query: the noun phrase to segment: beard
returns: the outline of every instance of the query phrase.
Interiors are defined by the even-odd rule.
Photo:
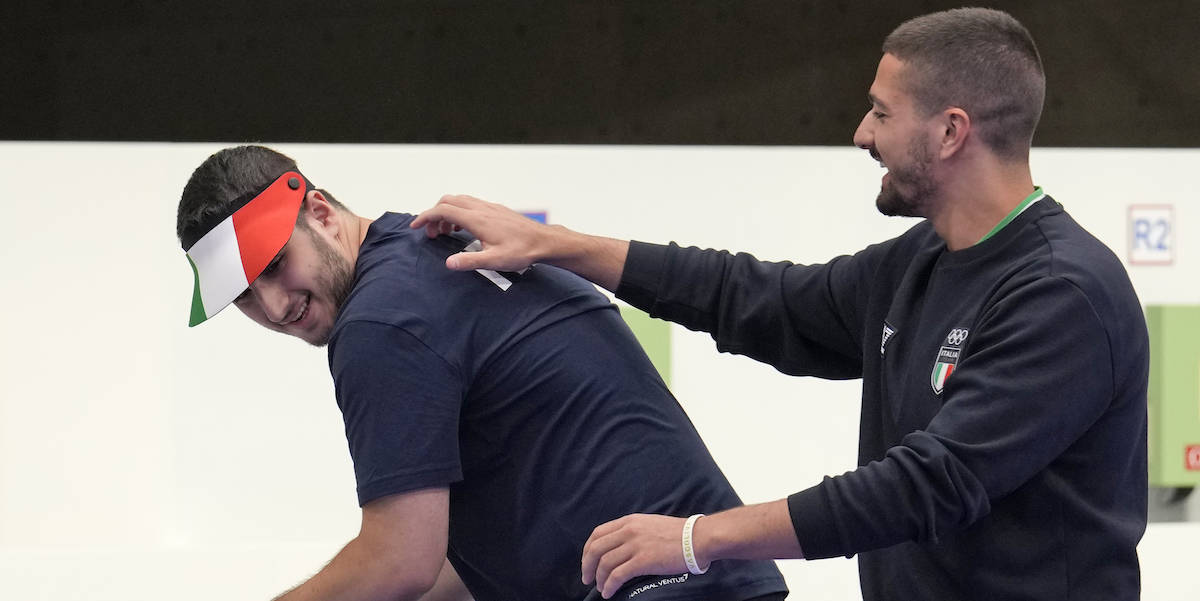
[[[321,267],[316,276],[316,282],[322,294],[328,298],[338,313],[353,287],[355,274],[353,265],[320,236],[309,235],[321,261]],[[316,332],[312,340],[307,340],[313,347],[325,347],[331,335],[336,316],[335,314],[326,326]]]
[[[933,157],[928,148],[928,135],[923,135],[913,141],[907,151],[910,165],[906,167],[889,167],[889,180],[882,186],[876,201],[877,210],[887,216],[926,217],[926,202],[937,192],[937,185],[930,173]],[[901,185],[911,191],[906,193],[897,188]]]

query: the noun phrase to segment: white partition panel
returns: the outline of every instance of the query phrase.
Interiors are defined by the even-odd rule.
[[[231,310],[195,329],[186,328],[192,276],[173,234],[175,204],[191,170],[222,144],[0,143],[0,291],[0,598],[7,601],[267,599],[312,573],[358,531],[354,481],[323,351],[263,330]],[[563,147],[279,145],[311,179],[361,214],[423,210],[445,193],[468,193],[526,210],[547,210],[551,221],[595,234],[749,251],[764,259],[815,262],[897,235],[915,222],[880,216],[872,204],[883,172],[864,152],[849,148]],[[677,328],[673,336],[673,387],[730,479],[749,503],[777,499],[855,465],[859,384],[790,378],[745,358],[717,354],[709,337]],[[1129,204],[1172,204],[1175,225],[1173,265],[1129,268],[1144,303],[1200,303],[1199,209],[1189,174],[1199,151],[1036,149],[1033,159],[1035,180],[1127,261]],[[1200,561],[1193,524],[1155,524],[1143,543],[1146,600],[1187,597],[1192,592],[1175,568]],[[855,561],[781,562],[795,598],[858,599]]]

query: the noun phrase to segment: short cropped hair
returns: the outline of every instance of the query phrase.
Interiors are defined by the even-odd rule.
[[[903,23],[886,38],[881,50],[903,62],[907,92],[913,95],[918,110],[928,117],[953,106],[967,113],[985,145],[1003,159],[1026,158],[1042,110],[1045,94],[1045,78],[1039,54],[1028,30],[1006,12],[980,8],[961,8],[921,16]]]
[[[223,213],[232,202],[244,195],[265,187],[288,171],[299,171],[295,161],[283,154],[263,146],[245,145],[222,150],[209,157],[194,171],[184,188],[177,210],[177,236],[182,240],[212,215]],[[342,210],[347,209],[324,190],[320,190],[335,208]],[[304,214],[302,209],[297,218],[297,226],[307,228],[307,221],[300,217]]]

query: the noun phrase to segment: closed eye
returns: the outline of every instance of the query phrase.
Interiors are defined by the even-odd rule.
[[[282,265],[284,260],[283,252],[281,251],[263,270],[259,276],[260,278],[270,276],[278,271]],[[246,301],[251,296],[251,289],[247,287],[239,296],[234,299],[234,303],[240,303]]]
[[[272,275],[274,273],[280,268],[284,259],[284,255],[281,251],[264,269],[260,277]]]

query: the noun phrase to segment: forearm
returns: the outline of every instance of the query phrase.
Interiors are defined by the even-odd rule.
[[[862,377],[861,332],[846,329],[855,308],[847,298],[835,303],[835,297],[845,297],[829,286],[832,264],[807,266],[759,261],[752,256],[712,250],[636,242],[629,245],[617,297],[655,317],[678,323],[689,329],[710,332],[720,351],[744,355],[768,364],[787,374],[839,378]]]
[[[472,597],[451,564],[447,560],[439,574],[436,582],[432,589],[419,599],[421,601],[472,601]]]
[[[307,581],[278,597],[274,601],[389,601],[418,600],[432,585],[432,580],[407,570],[405,566],[391,565],[382,549],[374,549],[359,537],[349,543],[319,572]]]
[[[547,263],[573,272],[588,280],[614,293],[619,285],[629,248],[629,242],[621,240],[588,235],[573,231],[561,226],[548,226],[543,249],[538,262]]]
[[[725,559],[760,560],[765,559],[798,559],[804,557],[794,530],[786,499],[772,502],[735,508],[698,519],[693,529],[693,539],[699,565],[706,566],[714,560]]]

